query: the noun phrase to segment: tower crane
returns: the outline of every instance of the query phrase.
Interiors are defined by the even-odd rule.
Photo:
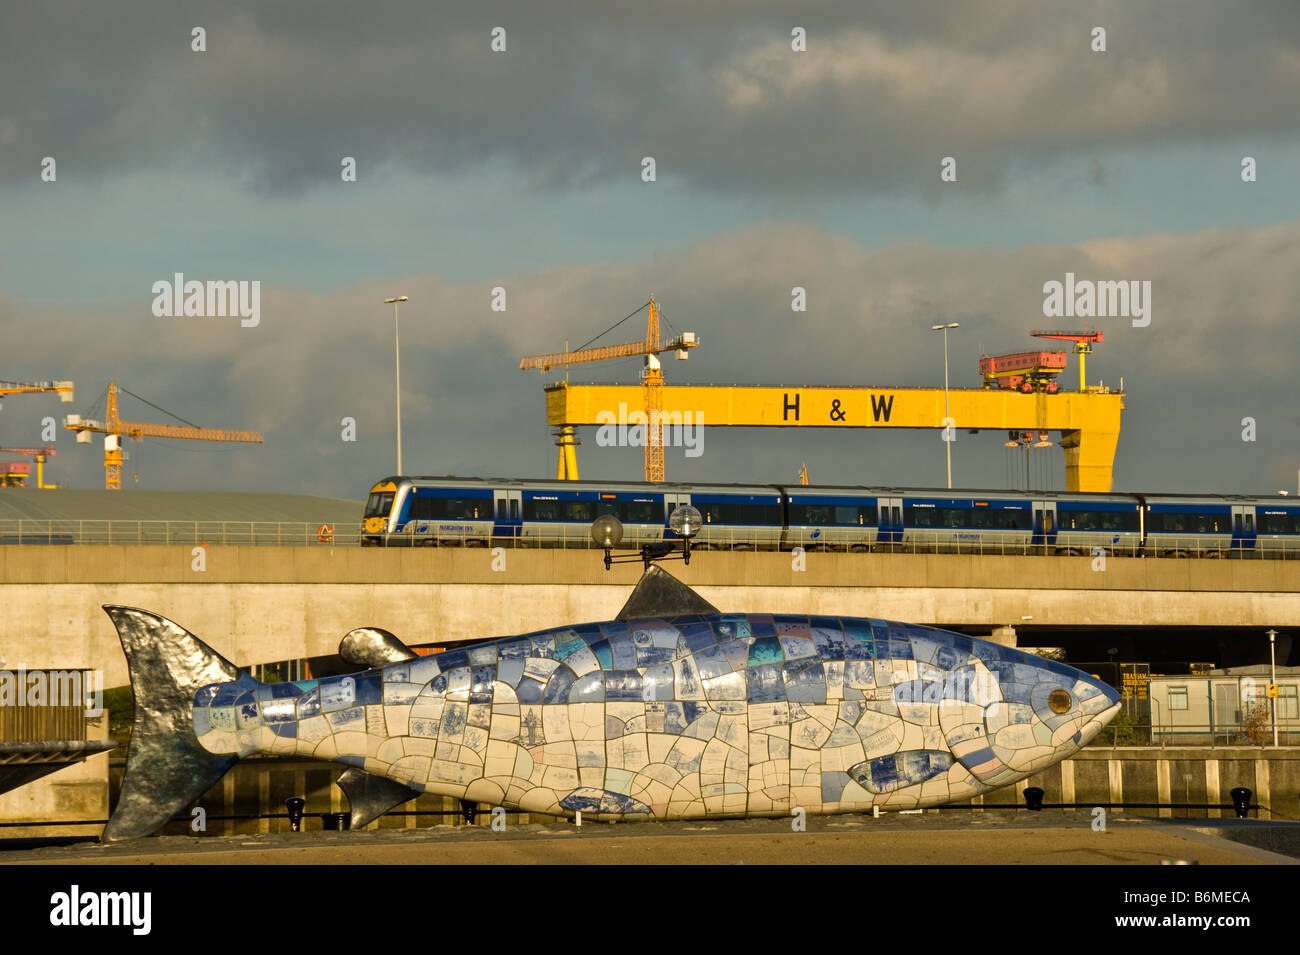
[[[1074,354],[1078,356],[1080,376],[1080,393],[1087,392],[1085,369],[1086,355],[1092,353],[1092,342],[1100,343],[1104,342],[1103,333],[1095,327],[1086,330],[1078,331],[1046,330],[1034,330],[1031,334],[1035,337],[1047,339],[1074,341]]]
[[[677,360],[688,358],[688,350],[699,345],[694,333],[684,333],[667,342],[660,341],[659,308],[652,295],[648,304],[647,328],[644,341],[635,342],[525,357],[520,362],[520,370],[537,369],[544,372],[555,366],[639,356],[645,357],[641,376],[647,436],[644,458],[645,478],[646,482],[663,482],[665,478],[662,414],[663,375],[657,355],[662,352],[675,351]],[[576,442],[571,424],[559,427],[556,444],[561,450],[557,466],[557,479],[577,480]],[[640,312],[640,307],[622,322]]]
[[[61,401],[66,403],[74,400],[74,383],[70,381],[51,381],[29,382],[0,381],[0,398],[13,394],[40,393],[55,393],[59,395]]]
[[[58,484],[45,485],[43,481],[43,465],[47,456],[53,457],[57,451],[52,445],[51,447],[37,449],[27,448],[0,448],[0,452],[32,456],[37,463],[37,488],[42,489],[58,489]],[[4,472],[0,472],[0,486],[11,486],[23,487],[30,472],[30,465],[24,464],[20,467],[11,463]]]
[[[121,489],[121,465],[123,458],[121,439],[125,435],[137,440],[146,437],[157,437],[229,442],[262,443],[264,438],[258,431],[202,428],[188,423],[184,426],[133,422],[120,419],[117,408],[117,394],[119,387],[111,380],[108,387],[105,418],[103,422],[83,418],[79,415],[67,415],[63,426],[77,433],[77,443],[90,443],[94,432],[104,433],[106,489]]]

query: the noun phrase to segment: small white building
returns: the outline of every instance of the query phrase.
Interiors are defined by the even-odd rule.
[[[1300,667],[1280,667],[1276,669],[1277,697],[1269,701],[1270,665],[1263,664],[1211,671],[1206,674],[1150,677],[1149,692],[1151,707],[1152,742],[1163,744],[1219,744],[1272,745],[1275,718],[1279,745],[1300,745]]]

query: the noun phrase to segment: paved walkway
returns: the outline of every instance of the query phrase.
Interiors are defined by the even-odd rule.
[[[1105,832],[1093,832],[1089,815],[1081,813],[988,813],[809,818],[806,832],[793,832],[790,821],[765,819],[665,823],[588,824],[580,828],[567,824],[509,826],[499,833],[481,825],[341,832],[315,831],[231,837],[158,837],[109,846],[86,844],[0,853],[0,864],[29,863],[84,864],[527,864],[531,863],[666,864],[1050,864],[1075,865],[1158,864],[1167,859],[1194,860],[1202,865],[1297,864],[1297,859],[1257,847],[1266,846],[1300,855],[1300,825],[1236,824],[1206,821],[1181,823],[1111,814]]]

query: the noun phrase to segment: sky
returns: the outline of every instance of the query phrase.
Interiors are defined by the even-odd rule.
[[[931,324],[958,321],[948,345],[952,387],[978,387],[978,356],[1036,349],[1032,328],[1097,325],[1106,336],[1088,361],[1089,379],[1127,390],[1113,484],[1122,491],[1297,493],[1300,432],[1293,363],[1300,350],[1300,6],[1290,2],[831,2],[487,3],[25,2],[8,3],[0,36],[0,380],[75,379],[76,401],[10,396],[0,408],[0,446],[42,445],[43,421],[91,410],[111,379],[183,419],[208,427],[260,429],[266,443],[252,446],[154,439],[128,444],[124,488],[287,491],[357,498],[395,468],[394,319],[385,297],[409,296],[400,313],[403,460],[408,473],[551,478],[556,462],[541,389],[558,375],[518,371],[519,357],[582,344],[655,296],[672,328],[700,336],[689,362],[664,361],[667,382],[943,386],[943,345]],[[942,486],[945,450],[938,431],[708,429],[698,458],[667,450],[670,481],[792,482],[805,461],[813,483]],[[1045,318],[1043,285],[1070,274],[1086,280],[1151,282],[1150,320]],[[185,279],[260,282],[259,318],[156,315],[154,284]],[[998,432],[958,433],[952,449],[955,487],[1001,488],[1023,483],[1025,457]],[[102,449],[59,427],[51,476],[68,487],[102,487]],[[578,451],[582,477],[636,480],[643,471],[640,448],[600,448],[588,427]],[[574,366],[570,381],[637,382],[640,360]],[[1064,489],[1062,451],[1033,451],[1033,482]],[[123,418],[168,422],[155,408],[124,397]],[[640,316],[600,340],[610,344],[644,337]],[[806,289],[807,311],[791,310],[793,287]],[[1061,381],[1078,386],[1073,357]]]

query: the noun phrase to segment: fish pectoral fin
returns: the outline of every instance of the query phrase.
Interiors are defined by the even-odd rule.
[[[718,614],[718,610],[689,587],[655,565],[651,565],[645,572],[615,619],[623,620],[674,616],[688,614]]]
[[[417,654],[408,648],[392,633],[380,628],[366,627],[352,630],[343,637],[340,643],[338,653],[341,658],[350,664],[374,668],[415,658]]]
[[[950,769],[954,761],[951,753],[943,750],[909,750],[871,759],[850,767],[847,774],[869,792],[883,794],[924,782]]]
[[[337,778],[337,783],[348,798],[350,811],[350,829],[359,829],[399,805],[417,797],[421,792],[387,778],[369,773],[355,767],[349,767]]]

